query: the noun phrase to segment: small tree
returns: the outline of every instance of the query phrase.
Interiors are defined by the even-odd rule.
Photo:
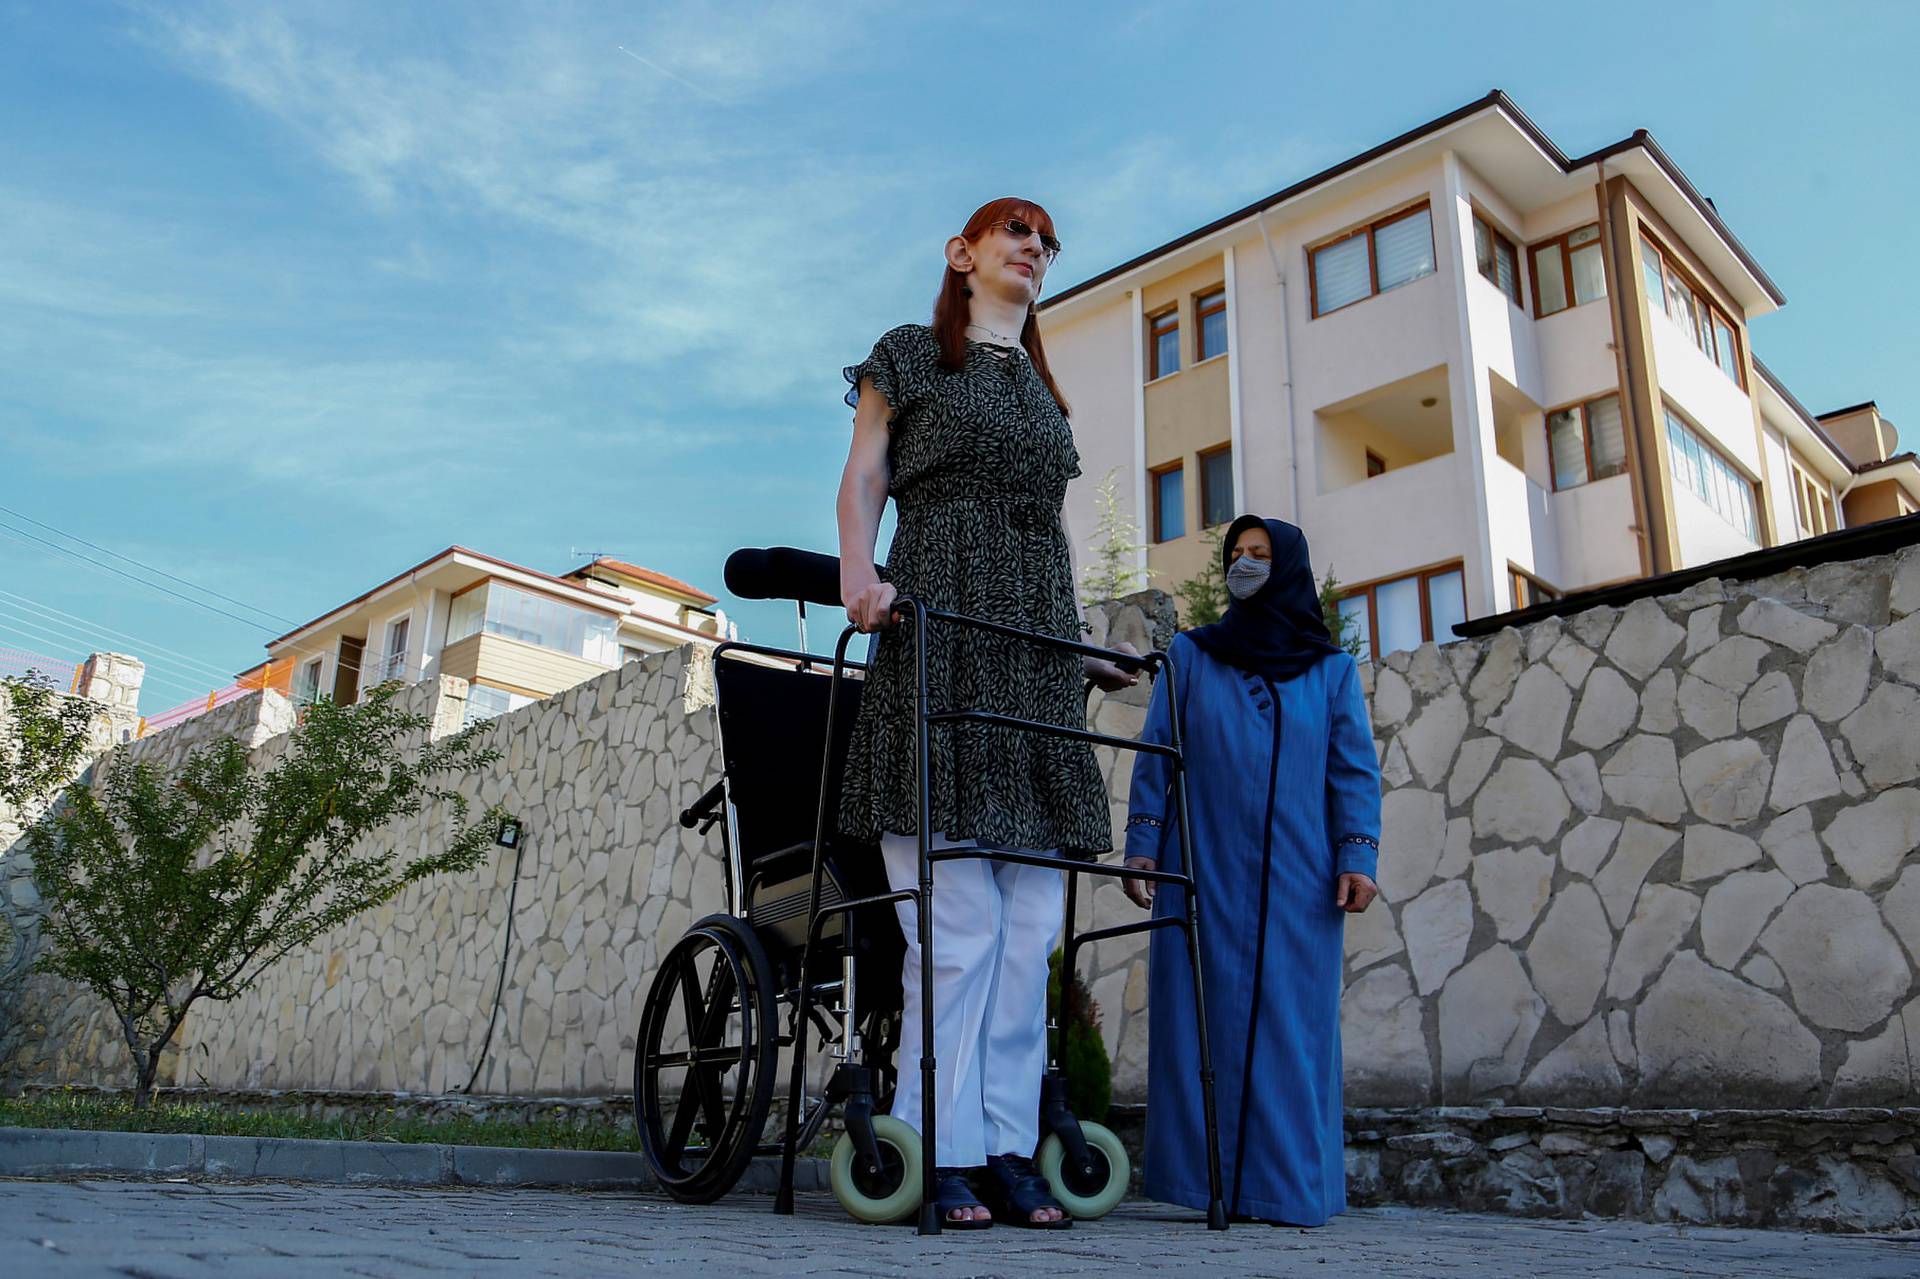
[[[1319,600],[1325,622],[1333,642],[1357,660],[1365,654],[1365,638],[1360,632],[1357,619],[1342,613],[1338,606],[1341,595],[1341,585],[1330,567],[1321,582]]]
[[[0,679],[0,753],[0,801],[21,815],[52,795],[75,776],[90,749],[92,724],[102,708],[88,699],[60,695],[43,675],[30,669],[24,677]]]
[[[1055,950],[1049,960],[1048,1018],[1060,1026],[1063,1037],[1060,1056],[1067,1083],[1068,1103],[1076,1118],[1090,1122],[1104,1123],[1111,1104],[1111,1064],[1101,1032],[1100,1009],[1077,970],[1069,982],[1066,1016],[1062,1016],[1061,968],[1064,950]]]
[[[433,874],[473,868],[487,852],[499,811],[469,823],[467,800],[431,779],[469,772],[499,757],[466,733],[412,750],[431,722],[394,704],[397,686],[387,686],[350,708],[323,699],[311,705],[284,754],[266,770],[254,770],[240,744],[228,739],[193,755],[172,782],[137,761],[114,768],[99,790],[76,786],[63,810],[33,832],[34,881],[47,905],[46,934],[53,944],[35,967],[86,986],[111,1005],[136,1066],[135,1108],[148,1104],[163,1051],[196,1001],[235,999],[286,953]],[[445,803],[451,814],[440,849],[401,865],[395,851],[373,851],[361,842],[432,803]]]
[[[1208,558],[1199,574],[1178,584],[1176,591],[1186,604],[1185,626],[1190,627],[1209,624],[1224,616],[1229,600],[1223,566],[1224,528],[1216,527],[1205,531],[1203,538]]]
[[[1117,490],[1117,469],[1109,471],[1097,490],[1098,521],[1095,532],[1094,559],[1085,572],[1081,588],[1083,602],[1089,604],[1115,599],[1144,588],[1152,573],[1138,564],[1138,554],[1146,548],[1137,539],[1137,528],[1121,508]]]

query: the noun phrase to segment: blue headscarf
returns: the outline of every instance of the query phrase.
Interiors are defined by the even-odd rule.
[[[1243,532],[1258,525],[1266,528],[1273,545],[1270,576],[1260,590],[1246,600],[1230,600],[1222,620],[1190,630],[1187,635],[1202,649],[1221,662],[1275,680],[1293,679],[1328,655],[1342,651],[1332,639],[1323,616],[1304,534],[1292,524],[1245,514],[1232,522],[1222,543],[1222,572],[1230,566],[1232,549]]]

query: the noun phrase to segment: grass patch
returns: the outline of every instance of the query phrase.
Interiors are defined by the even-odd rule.
[[[455,1117],[428,1119],[394,1113],[368,1112],[330,1119],[273,1111],[166,1102],[163,1097],[138,1112],[126,1100],[54,1093],[18,1098],[0,1098],[0,1127],[13,1127],[269,1137],[549,1149],[636,1151],[640,1148],[632,1128],[547,1121],[480,1120]]]

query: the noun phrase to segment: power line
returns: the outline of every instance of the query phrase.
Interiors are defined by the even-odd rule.
[[[233,674],[212,663],[176,651],[86,618],[59,610],[0,588],[0,598],[13,601],[16,605],[53,619],[62,619],[103,635],[114,637],[135,646],[135,655],[144,659],[148,652],[166,655],[189,667],[197,668],[219,679],[230,679]]]
[[[243,617],[129,573],[25,531],[0,522],[0,529],[12,533],[17,539],[24,538],[79,561],[90,564],[147,588],[274,635],[274,628],[249,618]]]
[[[275,614],[270,611],[202,586],[122,553],[114,551],[0,504],[0,511],[26,521],[75,542],[216,598],[259,613],[287,625],[295,625],[293,621]]]
[[[10,605],[0,603],[0,619],[10,620],[18,626],[30,627],[46,635],[49,641],[64,645],[77,644],[97,651],[111,646],[98,644],[94,638],[81,630],[60,621],[22,615]],[[208,677],[200,672],[176,666],[172,662],[164,661],[155,664],[142,659],[143,666],[154,672],[173,672],[190,683],[196,684],[206,681]],[[231,676],[221,677],[221,682],[231,682]]]
[[[36,629],[21,623],[0,619],[0,630],[26,638],[36,644],[64,644],[70,641],[60,636]],[[157,683],[169,685],[178,690],[185,690],[190,696],[200,690],[197,682],[166,674],[149,668],[147,675]]]

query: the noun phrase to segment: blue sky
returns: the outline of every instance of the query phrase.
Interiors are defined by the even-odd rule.
[[[1920,441],[1919,281],[1902,212],[1920,202],[1908,81],[1920,6],[1901,4],[1245,4],[782,4],[0,1],[0,505],[230,597],[224,617],[51,552],[21,531],[106,559],[21,518],[0,514],[0,645],[69,657],[112,646],[148,659],[151,714],[260,659],[262,641],[454,542],[556,572],[598,548],[711,587],[730,547],[777,541],[833,549],[832,497],[849,430],[839,371],[891,324],[925,318],[943,239],[984,199],[1022,192],[1048,205],[1068,246],[1050,281],[1058,289],[1500,86],[1571,155],[1650,129],[1790,297],[1755,326],[1756,350],[1816,412],[1871,397]],[[791,639],[785,610],[729,601],[751,636]]]

